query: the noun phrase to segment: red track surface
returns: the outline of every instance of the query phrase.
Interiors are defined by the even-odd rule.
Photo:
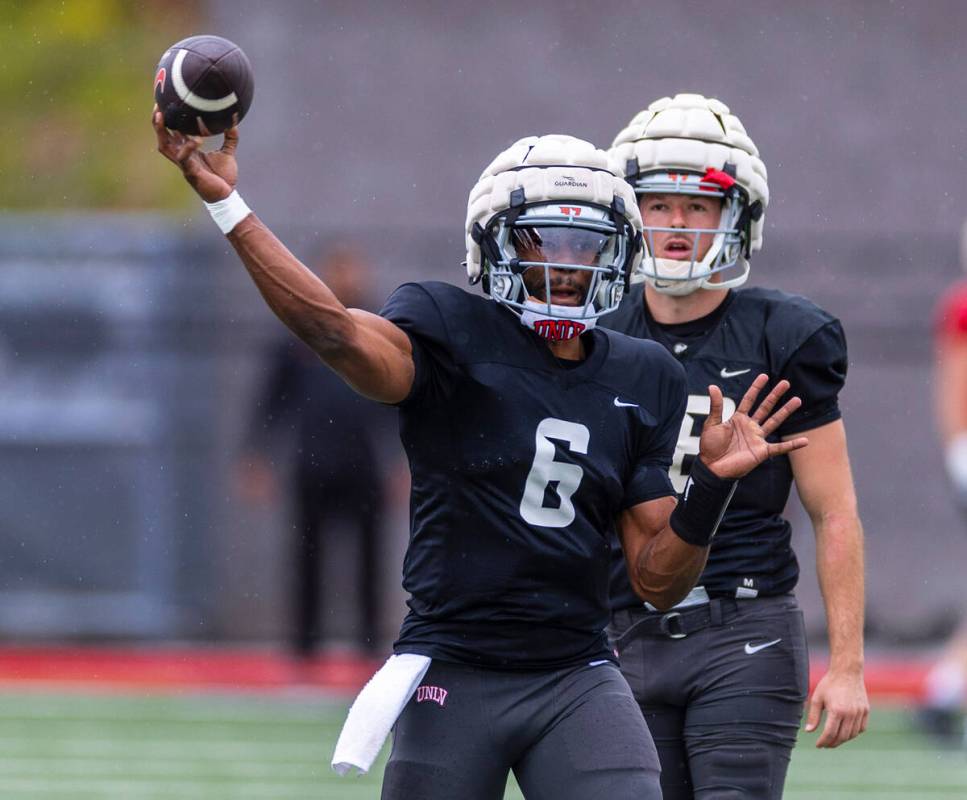
[[[163,691],[210,689],[229,691],[257,691],[288,688],[295,686],[314,686],[332,691],[353,692],[359,689],[379,666],[380,662],[351,655],[329,655],[305,661],[296,661],[274,651],[258,650],[87,648],[9,648],[0,648],[0,684],[72,686],[107,690],[118,689],[147,689]]]
[[[108,691],[134,689],[173,692],[206,689],[228,691],[260,691],[309,686],[336,692],[356,692],[379,666],[381,662],[352,655],[326,655],[304,662],[294,661],[277,652],[268,650],[85,648],[0,647],[0,683],[10,688],[78,688]],[[867,661],[866,682],[871,698],[876,700],[915,701],[922,697],[924,679],[930,663],[922,660],[897,659]],[[825,671],[825,664],[815,660],[810,667],[813,686]]]

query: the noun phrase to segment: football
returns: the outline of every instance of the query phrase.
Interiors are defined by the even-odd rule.
[[[242,120],[251,105],[254,89],[254,78],[250,63],[244,52],[234,43],[224,38],[212,35],[197,35],[182,40],[169,47],[159,61],[154,81],[154,98],[163,115],[165,126],[189,135],[215,135],[223,132]]]

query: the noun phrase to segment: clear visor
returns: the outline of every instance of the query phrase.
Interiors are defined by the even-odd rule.
[[[523,264],[546,265],[566,267],[595,267],[608,266],[613,263],[619,237],[615,233],[563,226],[536,225],[513,227],[508,238],[508,251],[512,258],[516,258]]]

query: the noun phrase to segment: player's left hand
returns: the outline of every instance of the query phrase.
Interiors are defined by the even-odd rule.
[[[819,681],[810,699],[805,730],[811,732],[817,729],[825,711],[825,725],[816,742],[816,748],[834,748],[856,737],[866,730],[869,716],[869,702],[861,671],[847,672],[830,670]]]
[[[722,421],[723,398],[720,388],[714,385],[709,386],[710,412],[704,424],[700,439],[699,458],[718,477],[726,479],[741,478],[767,459],[805,447],[809,442],[805,436],[771,444],[767,439],[801,404],[800,398],[794,396],[773,413],[773,409],[790,387],[789,381],[780,380],[752,413],[752,409],[759,394],[769,381],[768,375],[759,374],[743,397],[734,414],[726,421]]]

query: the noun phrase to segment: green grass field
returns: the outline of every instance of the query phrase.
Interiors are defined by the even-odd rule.
[[[267,695],[122,696],[110,694],[51,694],[19,692],[0,694],[0,797],[4,800],[121,800],[349,800],[378,797],[382,763],[366,777],[338,778],[327,766],[347,701],[334,701],[315,694]],[[967,798],[967,754],[939,751],[910,728],[906,711],[882,708],[874,710],[869,731],[860,740],[835,751],[817,751],[812,745],[815,736],[802,736],[794,757],[785,797],[794,799],[917,798],[960,800]],[[511,779],[506,798],[522,797]]]

